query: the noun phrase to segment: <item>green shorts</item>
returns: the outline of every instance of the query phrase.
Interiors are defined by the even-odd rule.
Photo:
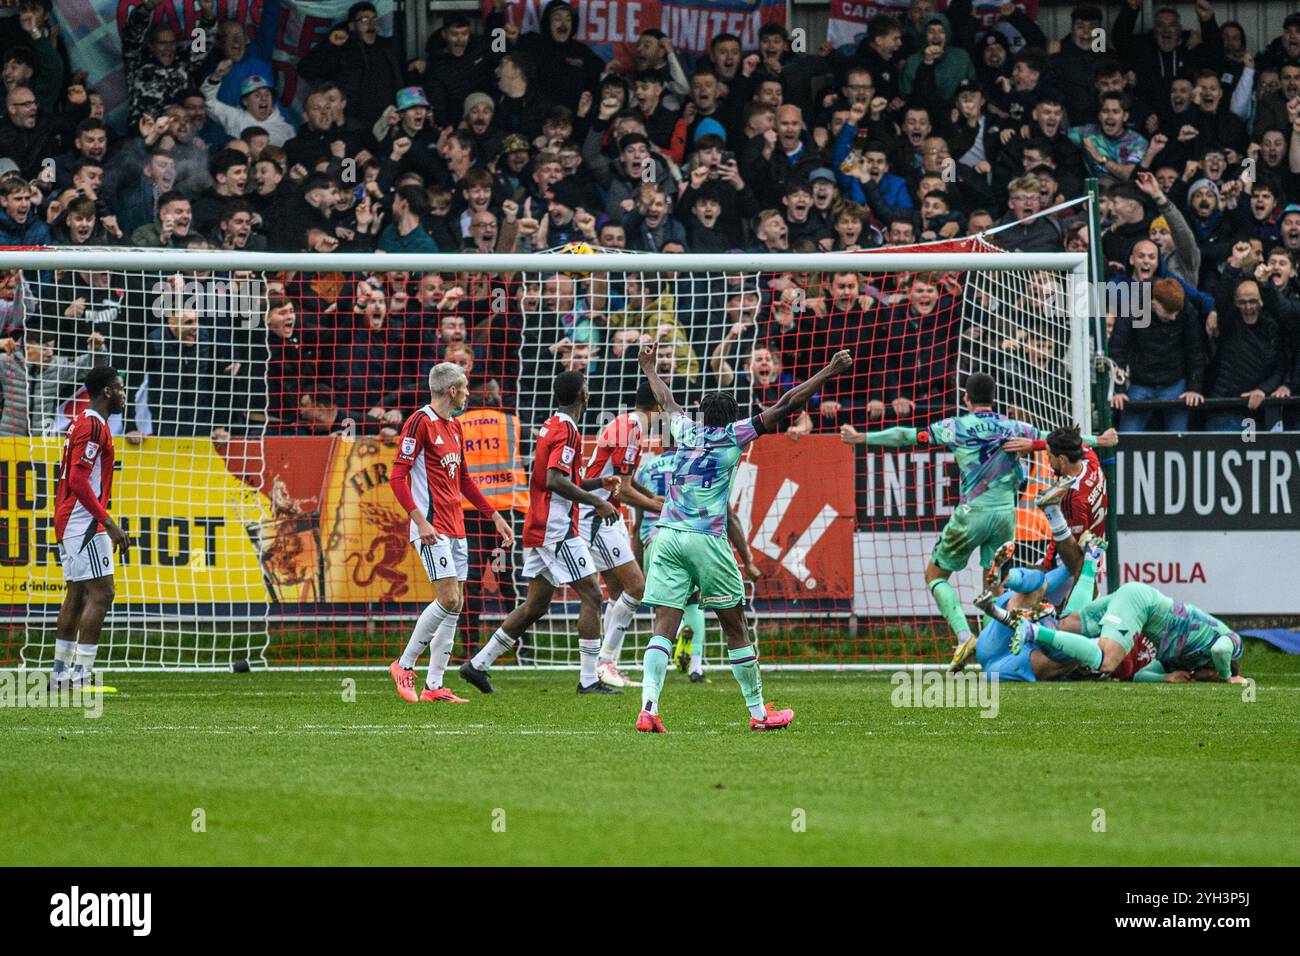
[[[953,573],[964,571],[974,548],[980,548],[980,567],[986,567],[999,546],[1015,539],[1016,513],[1014,509],[974,510],[960,505],[947,522],[931,554],[930,560],[943,570]]]
[[[739,606],[744,603],[744,586],[734,555],[726,538],[671,528],[656,528],[651,547],[645,550],[647,583],[642,604],[664,606],[684,610],[695,592],[700,591],[700,605],[705,608],[727,608]]]
[[[1137,633],[1144,631],[1161,606],[1163,596],[1154,587],[1138,582],[1127,582],[1101,602],[1091,602],[1099,608],[1104,607],[1100,620],[1096,622],[1097,636],[1114,642],[1120,646],[1126,654],[1132,650]],[[1159,645],[1159,634],[1153,636],[1153,642]]]

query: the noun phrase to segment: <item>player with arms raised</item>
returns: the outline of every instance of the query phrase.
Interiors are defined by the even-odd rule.
[[[90,405],[73,419],[65,442],[55,495],[55,532],[67,589],[57,620],[57,640],[51,682],[54,687],[88,685],[93,679],[93,668],[103,622],[115,596],[112,550],[127,547],[129,538],[108,513],[116,454],[107,420],[110,415],[122,413],[126,406],[126,389],[117,371],[105,365],[92,369],[83,380]]]
[[[639,548],[638,559],[644,569],[653,561],[653,547],[656,528],[664,500],[667,496],[675,461],[676,448],[671,443],[671,436],[666,436],[667,447],[658,455],[644,460],[636,472],[636,481],[651,492],[657,504],[652,508],[636,507],[634,526],[634,547]],[[684,610],[673,653],[673,660],[681,670],[687,672],[691,683],[709,683],[704,671],[704,648],[706,636],[703,610],[700,606],[700,596],[698,591],[690,597]],[[762,575],[755,563],[743,529],[734,510],[729,508],[727,526],[728,540],[739,556],[744,573],[754,581]]]
[[[485,515],[492,518],[505,549],[512,547],[514,536],[510,524],[490,504],[471,479],[464,462],[462,428],[453,416],[465,408],[468,398],[468,383],[462,367],[447,361],[433,367],[429,374],[430,403],[412,414],[403,425],[397,456],[390,477],[390,486],[399,504],[410,517],[410,538],[435,589],[435,600],[421,613],[403,655],[389,666],[400,698],[409,701],[464,703],[468,702],[443,686],[443,676],[451,655],[463,599],[463,583],[468,575],[469,558],[461,496]],[[433,646],[424,688],[417,699],[414,687],[414,665],[428,647]]]
[[[987,567],[999,546],[1015,538],[1016,504],[1023,475],[1018,458],[1004,449],[1007,442],[1019,438],[1031,442],[1042,437],[1037,428],[994,411],[995,379],[985,373],[972,373],[965,382],[966,414],[933,423],[927,431],[898,427],[862,434],[846,424],[840,431],[846,443],[898,448],[922,444],[941,445],[953,449],[960,472],[960,502],[937,541],[924,572],[927,586],[958,642],[949,670],[958,670],[975,656],[977,639],[973,637],[959,597],[947,579],[966,567],[972,552],[979,547],[981,565]],[[1114,444],[1117,438],[1112,430],[1098,439],[1083,439],[1089,444]]]
[[[523,534],[524,556],[523,578],[530,579],[524,602],[510,612],[485,646],[460,668],[461,677],[484,693],[494,692],[487,670],[500,655],[515,647],[522,634],[548,612],[556,589],[569,585],[577,593],[580,603],[578,631],[581,673],[577,691],[582,694],[622,694],[622,690],[600,682],[595,668],[600,647],[600,592],[587,542],[578,534],[576,504],[589,505],[598,521],[622,521],[612,503],[591,493],[593,487],[617,488],[618,480],[614,477],[578,479],[581,438],[576,422],[582,418],[588,403],[588,387],[582,372],[568,371],[556,377],[553,390],[558,410],[547,419],[539,432],[530,480],[529,503]]]
[[[700,423],[690,421],[656,371],[657,342],[644,345],[638,359],[659,403],[671,415],[670,433],[677,446],[666,500],[658,520],[644,603],[655,607],[654,634],[644,654],[643,706],[635,725],[639,732],[667,733],[660,716],[659,702],[673,646],[669,635],[676,634],[689,599],[698,589],[701,606],[714,608],[726,640],[732,669],[750,713],[750,730],[762,731],[783,729],[793,720],[793,711],[765,705],[756,649],[751,642],[745,620],[743,582],[726,536],[732,478],[744,448],[760,435],[775,431],[783,419],[800,409],[832,377],[850,368],[854,362],[848,351],[837,352],[828,366],[782,395],[775,403],[751,418],[741,419],[735,397],[721,391],[705,394],[699,404]]]

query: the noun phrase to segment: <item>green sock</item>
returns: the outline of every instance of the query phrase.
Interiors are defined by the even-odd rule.
[[[1061,614],[1061,618],[1077,612],[1094,599],[1096,588],[1096,563],[1090,559],[1085,559],[1074,587]]]
[[[703,610],[698,603],[688,604],[683,614],[682,623],[683,627],[689,626],[692,630],[692,640],[691,653],[692,657],[703,656],[705,633],[705,619]]]
[[[739,648],[728,648],[728,656],[733,674],[741,689],[746,704],[753,716],[761,716],[763,711],[763,693],[762,680],[756,651],[752,644]],[[755,715],[755,707],[759,712]]]
[[[929,589],[941,613],[948,623],[955,637],[961,640],[970,635],[969,625],[962,609],[960,598],[950,584],[945,579],[939,578],[930,583]]]
[[[1071,632],[1056,630],[1040,625],[1033,627],[1032,638],[1035,642],[1053,647],[1095,669],[1099,668],[1103,659],[1103,653],[1095,640]]]
[[[642,689],[643,709],[658,714],[658,700],[662,690],[672,653],[673,643],[663,636],[655,634],[651,639],[643,655],[643,684]]]

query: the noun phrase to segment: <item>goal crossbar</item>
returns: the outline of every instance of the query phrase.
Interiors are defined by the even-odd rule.
[[[374,253],[257,253],[240,251],[168,250],[153,248],[74,249],[51,247],[39,249],[0,249],[0,269],[33,269],[48,265],[87,270],[189,270],[283,272],[545,272],[734,272],[745,271],[772,272],[906,272],[938,269],[972,271],[1048,270],[1065,273],[1086,267],[1087,259],[1083,253],[917,253],[745,253],[731,254],[589,253],[576,260],[572,253],[499,254],[433,253],[390,254]]]

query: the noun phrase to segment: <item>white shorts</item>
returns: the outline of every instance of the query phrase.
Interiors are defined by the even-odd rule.
[[[114,572],[112,544],[106,532],[99,532],[78,551],[72,552],[67,548],[68,541],[59,541],[59,553],[65,580],[70,583],[113,576]]]
[[[463,582],[467,579],[469,567],[468,542],[466,538],[443,537],[434,545],[426,545],[417,541],[412,543],[416,548],[430,582],[451,577]]]
[[[589,546],[596,569],[602,573],[635,560],[627,527],[621,517],[614,523],[596,520],[594,514],[585,522],[580,521],[580,533]]]
[[[524,548],[524,564],[521,577],[527,579],[543,575],[553,586],[559,587],[593,574],[595,569],[586,543],[580,538],[572,538],[553,545]]]

